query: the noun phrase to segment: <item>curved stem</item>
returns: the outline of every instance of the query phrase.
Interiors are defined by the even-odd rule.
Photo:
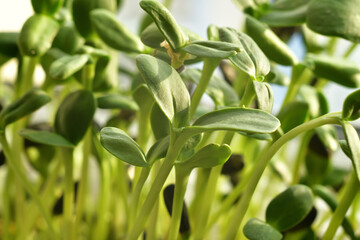
[[[354,171],[353,170],[345,186],[344,190],[343,195],[339,201],[339,205],[336,207],[335,211],[332,216],[330,223],[322,239],[325,240],[329,240],[333,239],[336,232],[336,231],[343,221],[344,218],[347,211],[355,197],[360,189],[360,184]]]
[[[229,230],[226,235],[225,239],[230,240],[235,239],[242,222],[248,207],[251,199],[258,183],[267,165],[272,158],[281,147],[287,142],[298,135],[302,133],[327,124],[340,124],[341,113],[334,113],[332,114],[328,114],[305,123],[298,126],[288,132],[281,137],[275,142],[271,146],[262,156],[257,166],[252,174],[250,181],[246,190],[242,196],[240,201],[236,207],[233,219],[232,217],[229,222]]]
[[[23,186],[34,200],[36,203],[48,226],[51,232],[56,239],[57,234],[56,236],[55,230],[52,223],[50,215],[47,211],[41,199],[31,184],[28,180],[25,174],[22,169],[16,161],[13,161],[12,153],[9,146],[4,133],[3,131],[1,134],[0,132],[0,143],[2,146],[3,151],[6,157],[8,166],[14,172],[16,176],[21,182]]]
[[[212,75],[218,65],[219,61],[219,60],[210,59],[206,58],[205,60],[204,58],[204,64],[200,80],[191,98],[191,103],[189,112],[190,116],[190,119],[192,119],[194,115],[202,97],[210,81]]]

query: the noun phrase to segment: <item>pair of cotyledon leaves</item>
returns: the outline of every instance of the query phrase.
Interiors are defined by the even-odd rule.
[[[314,199],[312,191],[309,187],[302,185],[295,185],[290,187],[275,197],[269,204],[266,210],[266,222],[263,221],[256,218],[251,218],[245,225],[243,231],[246,237],[252,240],[279,240],[283,238],[282,233],[281,233],[294,227],[304,220],[313,207]]]

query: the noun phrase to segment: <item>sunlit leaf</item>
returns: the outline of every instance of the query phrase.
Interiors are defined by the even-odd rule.
[[[243,231],[245,236],[250,240],[281,240],[283,236],[282,235],[281,233],[270,225],[260,220],[255,218],[251,218],[245,225]]]

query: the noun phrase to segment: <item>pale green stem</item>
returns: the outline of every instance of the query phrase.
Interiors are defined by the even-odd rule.
[[[154,205],[158,198],[162,188],[167,178],[170,173],[174,163],[182,147],[185,143],[188,138],[184,138],[183,139],[181,135],[175,142],[175,137],[173,132],[171,132],[170,137],[170,146],[166,157],[160,169],[158,174],[155,179],[148,194],[136,219],[136,225],[133,226],[127,239],[130,240],[136,240],[143,230],[149,216]]]
[[[299,77],[297,77],[295,72],[295,68],[293,68],[290,85],[289,84],[288,89],[286,95],[282,104],[282,108],[287,104],[294,100],[301,86],[305,83],[309,81],[312,76],[312,75],[311,71],[307,69],[303,69],[302,72]]]
[[[155,203],[149,218],[149,221],[146,233],[146,240],[157,240],[157,229],[159,210],[159,201],[158,199]]]
[[[3,133],[0,133],[0,143],[2,146],[3,151],[6,157],[9,168],[14,172],[16,176],[20,181],[23,186],[30,195],[33,198],[37,205],[47,224],[50,230],[54,237],[54,238],[58,238],[56,236],[55,229],[54,229],[50,215],[47,211],[41,199],[31,184],[28,180],[25,173],[24,173],[22,169],[16,161],[13,161],[12,153],[5,136],[5,132],[1,132]]]
[[[279,149],[287,142],[298,135],[302,133],[327,124],[339,124],[341,116],[340,112],[334,114],[328,114],[305,123],[298,126],[294,128],[285,134],[276,141],[271,146],[262,156],[257,166],[252,174],[250,181],[247,188],[242,196],[240,201],[237,205],[234,214],[233,218],[230,219],[228,231],[225,238],[226,240],[230,240],[235,239],[241,225],[243,219],[250,203],[252,197],[255,191],[257,185],[265,169],[269,162]]]
[[[304,160],[306,155],[309,142],[313,134],[309,133],[305,133],[305,134],[301,140],[301,144],[299,148],[298,152],[296,155],[295,161],[293,169],[292,178],[292,184],[296,184],[299,182],[300,174],[300,168],[301,164]]]
[[[106,218],[106,217],[109,213],[108,212],[108,207],[110,204],[111,187],[110,174],[110,168],[109,159],[105,158],[101,160],[101,189],[99,202],[97,212],[97,223],[95,228],[94,239],[102,240],[103,239],[107,239],[109,222]]]
[[[64,230],[64,239],[72,240],[73,236],[73,227],[74,199],[74,191],[73,168],[73,149],[63,148],[62,147],[63,158],[63,162],[65,170],[64,194],[63,210]]]
[[[150,171],[150,167],[145,167],[147,168],[142,168],[140,176],[138,181],[137,182],[133,192],[130,198],[129,205],[129,209],[128,228],[128,233],[133,226],[137,212],[141,192],[146,181],[149,175]]]
[[[178,238],[178,235],[180,226],[183,207],[184,199],[185,194],[188,181],[188,177],[190,172],[185,171],[187,170],[182,171],[182,169],[177,169],[177,167],[175,167],[176,173],[175,186],[173,200],[172,211],[171,215],[170,228],[168,238],[170,240],[174,239],[174,240]]]
[[[330,223],[322,239],[325,240],[330,240],[334,239],[334,236],[338,228],[341,224],[342,223],[344,218],[345,218],[346,213],[355,197],[360,189],[360,184],[355,172],[353,170],[345,186],[345,188],[342,196],[337,207],[334,212],[330,221]]]
[[[243,97],[242,95],[241,100],[239,104],[240,107],[246,107],[250,105],[254,96],[253,80],[252,79],[248,79],[244,92]]]
[[[344,58],[348,58],[353,51],[355,50],[358,45],[358,43],[354,43],[356,42],[352,43],[348,49],[346,51],[343,56]]]
[[[92,131],[91,127],[89,128],[88,128],[84,138],[83,147],[82,165],[81,170],[81,179],[80,179],[78,191],[76,205],[76,213],[74,227],[74,234],[78,234],[78,228],[81,220],[83,216],[86,203],[86,198],[88,186],[89,161],[91,149],[92,139]]]
[[[49,207],[52,207],[52,205],[55,199],[54,188],[58,179],[60,170],[61,168],[62,162],[60,158],[56,158],[55,161],[57,161],[53,169],[49,175],[49,177],[46,181],[46,185],[42,193],[41,194],[41,198],[44,199],[44,204],[46,208],[50,211]],[[17,240],[21,240],[26,239],[26,237],[38,218],[37,216],[39,215],[39,211],[35,203],[35,207],[33,202],[31,202],[27,208],[28,209],[28,213],[24,222],[24,225],[22,226],[22,230],[20,234],[17,238]],[[59,151],[57,151],[57,155],[60,155]]]
[[[193,118],[194,115],[202,97],[210,81],[212,75],[218,65],[219,61],[220,60],[209,59],[205,58],[207,59],[204,59],[204,64],[200,80],[193,94],[192,93],[190,109],[189,111],[190,119]]]
[[[2,198],[3,202],[2,211],[3,209],[2,216],[3,221],[2,226],[2,232],[3,238],[4,240],[8,240],[10,236],[9,230],[11,218],[10,220],[11,213],[10,215],[10,203],[9,199],[10,195],[10,187],[12,178],[11,173],[13,172],[8,171],[6,176],[5,181],[4,188],[2,194],[3,194]]]

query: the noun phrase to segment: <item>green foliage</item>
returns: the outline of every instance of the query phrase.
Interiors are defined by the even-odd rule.
[[[244,234],[248,239],[253,240],[279,240],[283,237],[281,233],[270,225],[260,220],[255,218],[251,218],[245,225],[243,230]]]

